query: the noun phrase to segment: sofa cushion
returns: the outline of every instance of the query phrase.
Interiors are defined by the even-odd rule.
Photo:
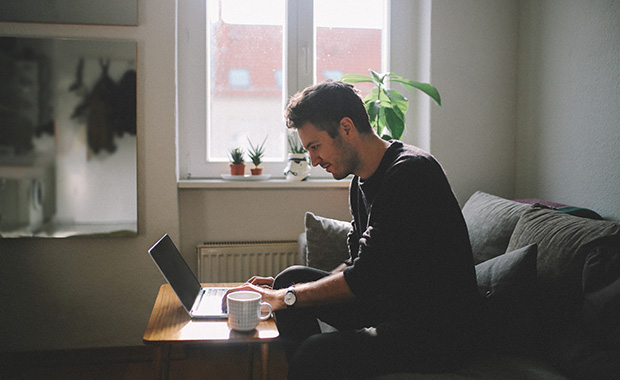
[[[535,198],[529,198],[527,199],[516,199],[517,202],[529,204],[533,205],[538,204],[548,206],[562,212],[573,215],[591,219],[601,220],[603,219],[600,214],[590,209],[579,207],[566,205],[555,202],[548,201]]]
[[[570,377],[577,379],[602,378],[608,379],[615,378],[619,371],[620,352],[617,348],[604,346],[601,340],[585,325],[582,317],[589,306],[592,313],[600,308],[605,309],[604,305],[615,298],[599,297],[595,289],[602,289],[603,284],[613,285],[608,277],[604,282],[601,277],[597,277],[598,281],[592,277],[605,271],[600,267],[595,269],[596,252],[616,252],[620,243],[620,224],[611,221],[593,220],[570,215],[539,205],[534,205],[522,215],[511,237],[508,249],[512,249],[533,243],[538,243],[537,277],[538,289],[537,293],[539,309],[537,324],[540,329],[540,342],[546,346],[544,351],[553,364]],[[584,291],[594,304],[584,306]],[[588,258],[592,260],[589,265],[585,265]],[[607,372],[610,376],[600,377]]]
[[[584,266],[582,279],[584,296],[583,313],[585,327],[603,346],[616,348],[620,350],[620,247],[612,247],[608,246],[599,246],[589,253]]]
[[[522,213],[529,208],[529,205],[509,200],[479,191],[472,195],[463,207],[462,212],[467,225],[475,264],[480,263],[502,254],[505,253],[512,233]]]
[[[573,307],[581,305],[582,270],[588,253],[598,246],[609,244],[616,244],[620,238],[620,224],[610,221],[586,219],[570,215],[539,205],[534,205],[522,214],[512,234],[507,250],[514,250],[534,243],[538,245],[538,259],[537,263],[539,291],[544,301],[553,300],[556,306],[562,306],[561,312],[570,311],[564,307]]]
[[[532,301],[536,283],[537,245],[533,244],[514,251],[509,252],[479,264],[475,268],[479,292],[485,297],[485,312],[482,342],[483,348],[495,352],[517,352],[527,349],[531,341],[533,331],[531,330],[534,306]]]
[[[347,240],[347,236],[351,228],[351,223],[318,216],[311,212],[306,212],[305,219],[305,226],[307,246],[306,249],[306,265],[319,269],[330,271],[334,269],[349,258],[349,253]]]
[[[620,248],[607,245],[597,247],[588,254],[583,272],[583,288],[584,294],[583,317],[583,324],[579,321],[563,331],[564,333],[553,341],[551,360],[557,367],[574,379],[592,379],[611,380],[620,379]]]

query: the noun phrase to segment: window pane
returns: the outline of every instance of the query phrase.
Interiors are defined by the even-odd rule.
[[[268,136],[265,146],[265,161],[279,161],[284,159],[286,130],[283,120],[283,87],[282,83],[283,41],[283,28],[285,11],[284,0],[219,0],[208,1],[209,71],[207,147],[207,156],[209,161],[228,161],[228,150],[241,145],[248,148],[248,136],[255,146],[260,144]]]
[[[316,46],[316,81],[321,82],[327,79],[337,79],[345,74],[357,74],[370,75],[369,69],[381,72],[385,70],[383,66],[383,35],[385,27],[385,0],[314,0],[314,7]],[[354,85],[365,94],[369,93],[372,88],[371,84],[358,83]]]

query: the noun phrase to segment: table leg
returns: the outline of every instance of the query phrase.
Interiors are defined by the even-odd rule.
[[[268,368],[269,350],[269,345],[266,343],[258,345],[252,345],[250,351],[250,364],[251,368],[250,377],[251,380],[267,380],[269,367]],[[256,355],[258,350],[260,350],[260,355]]]
[[[154,358],[155,374],[156,378],[162,380],[169,380],[169,374],[170,354],[171,350],[170,345],[166,344],[156,346],[155,351],[155,360]]]
[[[269,352],[269,345],[266,343],[264,343],[260,345],[261,353],[261,360],[262,380],[267,380],[268,378],[268,370],[269,370],[268,366]]]

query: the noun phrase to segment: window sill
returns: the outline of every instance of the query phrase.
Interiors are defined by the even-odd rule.
[[[348,188],[350,183],[350,177],[344,180],[324,179],[311,179],[299,182],[287,181],[284,179],[272,179],[264,181],[228,181],[220,179],[201,179],[179,180],[177,184],[179,189],[297,189],[320,188]]]

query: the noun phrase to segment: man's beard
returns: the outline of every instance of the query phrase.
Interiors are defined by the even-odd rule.
[[[340,180],[345,178],[351,174],[355,174],[356,171],[361,161],[360,161],[358,153],[346,142],[339,136],[335,138],[335,143],[339,151],[338,160],[337,162],[342,169],[341,171],[331,173],[335,180]]]

